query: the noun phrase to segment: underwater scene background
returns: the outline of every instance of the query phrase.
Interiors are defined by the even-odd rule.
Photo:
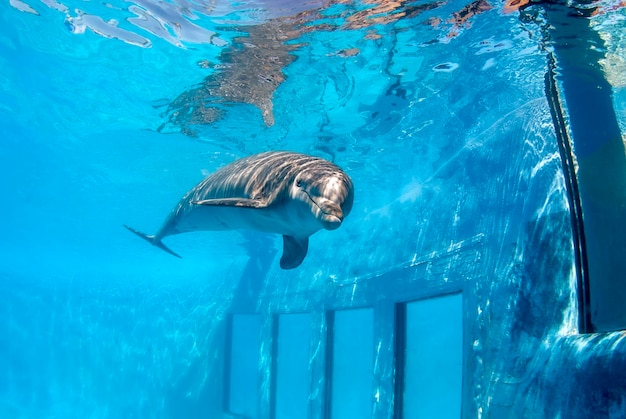
[[[0,418],[451,418],[617,418],[626,416],[626,345],[623,332],[580,334],[576,233],[555,116],[553,88],[562,92],[565,77],[558,52],[571,44],[602,53],[593,66],[605,80],[619,131],[626,128],[626,15],[621,2],[379,1],[135,1],[11,0],[0,8],[0,218],[3,222],[0,237]],[[164,242],[184,258],[177,259],[137,239],[122,226],[155,232],[179,198],[207,175],[241,157],[270,150],[289,150],[322,157],[340,166],[355,182],[354,207],[339,229],[313,234],[306,259],[296,270],[280,270],[281,241],[277,235],[244,231],[199,232],[168,237]],[[591,38],[558,36],[572,23]],[[563,104],[567,127],[574,117]]]

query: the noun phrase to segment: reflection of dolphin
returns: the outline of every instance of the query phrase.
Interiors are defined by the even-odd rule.
[[[158,247],[180,258],[162,243],[163,237],[181,233],[202,230],[249,229],[283,234],[283,253],[280,263],[282,269],[291,269],[300,265],[308,251],[308,237],[322,228],[332,230],[339,227],[352,208],[353,200],[353,185],[351,179],[336,165],[320,158],[289,152],[266,152],[238,160],[210,175],[187,193],[173,210],[155,235],[147,235],[127,226],[126,228]]]

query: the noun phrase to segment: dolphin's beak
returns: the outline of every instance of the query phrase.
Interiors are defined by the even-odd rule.
[[[322,214],[321,219],[322,223],[325,229],[330,230],[334,230],[340,227],[340,226],[342,222],[343,216],[338,216],[331,214]]]
[[[341,224],[344,217],[343,212],[340,206],[333,202],[329,200],[324,200],[320,203],[319,207],[321,211],[319,218],[321,222],[325,229],[330,230],[334,230],[338,228]]]

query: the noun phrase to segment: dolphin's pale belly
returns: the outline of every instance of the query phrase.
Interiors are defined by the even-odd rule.
[[[298,237],[306,237],[321,229],[321,225],[311,213],[310,209],[300,202],[296,201],[288,204],[276,205],[268,208],[254,209],[241,207],[194,205],[190,207],[171,221],[173,230],[177,233],[196,231],[237,230],[254,230]]]

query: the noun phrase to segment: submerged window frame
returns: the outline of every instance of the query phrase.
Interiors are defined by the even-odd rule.
[[[461,331],[458,350],[460,351],[461,365],[460,386],[458,395],[459,399],[459,417],[462,417],[463,405],[463,393],[465,386],[464,382],[465,378],[466,351],[464,351],[465,307],[465,300],[463,291],[456,292],[444,293],[416,300],[400,301],[395,304],[395,322],[394,326],[395,332],[395,380],[394,391],[395,395],[394,410],[394,419],[403,419],[405,416],[405,395],[407,384],[407,377],[408,371],[407,367],[408,335],[409,323],[408,310],[410,305],[434,303],[436,300],[440,300],[458,297],[460,301],[459,319]]]
[[[272,336],[272,359],[271,370],[270,407],[270,417],[274,419],[278,417],[279,401],[279,372],[281,328],[281,318],[284,319],[284,316],[305,316],[309,323],[306,328],[309,328],[308,341],[304,344],[308,346],[306,351],[310,362],[311,352],[311,345],[313,334],[310,329],[313,316],[311,312],[297,311],[293,312],[277,312],[272,314],[273,331]],[[310,391],[311,383],[311,368],[307,367],[307,375],[308,391]],[[307,400],[306,410],[307,414],[303,419],[310,417],[310,400]]]
[[[368,306],[362,307],[348,307],[330,311],[326,313],[327,325],[327,349],[325,375],[326,383],[325,417],[330,418],[340,418],[340,416],[334,414],[335,399],[336,379],[336,372],[335,368],[336,364],[337,336],[337,314],[364,314],[371,318],[371,322],[368,322],[366,333],[370,337],[367,351],[372,353],[369,368],[370,370],[366,375],[372,376],[370,383],[369,390],[370,405],[368,410],[372,412],[373,402],[373,394],[374,382],[373,378],[375,354],[375,347],[374,343],[375,335],[375,331],[374,327],[376,318],[376,312],[374,307]]]
[[[256,349],[257,367],[253,372],[254,378],[254,383],[249,384],[257,389],[254,393],[258,395],[258,391],[261,377],[261,372],[258,368],[258,360],[261,355],[260,350],[262,338],[262,324],[263,318],[260,313],[229,313],[226,320],[225,359],[224,377],[223,410],[234,415],[244,415],[248,412],[240,412],[233,408],[232,401],[233,380],[234,346],[234,336],[239,333],[236,329],[237,318],[250,317],[254,317],[254,321],[258,323],[257,332],[257,336],[247,336],[249,338],[257,341]],[[259,411],[258,400],[258,396],[254,398],[254,415],[258,415]]]
[[[371,417],[392,419],[396,408],[403,398],[397,395],[395,384],[398,373],[396,367],[397,330],[398,326],[396,308],[398,304],[456,294],[461,294],[463,308],[462,327],[461,416],[473,415],[471,375],[466,373],[474,368],[474,359],[470,356],[472,349],[471,335],[466,331],[472,330],[476,319],[464,309],[476,305],[476,294],[472,292],[474,281],[480,279],[484,246],[484,235],[480,234],[465,240],[456,242],[439,251],[430,252],[421,257],[416,254],[407,262],[357,278],[336,279],[327,292],[296,292],[292,294],[282,294],[267,293],[254,300],[250,300],[246,306],[241,305],[227,314],[227,320],[238,314],[258,314],[261,319],[261,343],[258,349],[260,378],[257,387],[259,393],[256,397],[260,417],[274,417],[276,391],[275,384],[277,355],[278,317],[283,314],[310,313],[312,326],[309,369],[310,373],[310,396],[308,406],[311,417],[329,417],[332,406],[330,399],[329,382],[332,378],[330,366],[332,346],[333,311],[371,308],[373,315],[373,339],[371,346],[374,356],[372,368],[371,403]],[[225,359],[231,364],[229,349],[231,323],[225,333],[227,341]],[[227,364],[224,373],[226,381],[230,372]],[[224,411],[229,412],[226,404]]]

